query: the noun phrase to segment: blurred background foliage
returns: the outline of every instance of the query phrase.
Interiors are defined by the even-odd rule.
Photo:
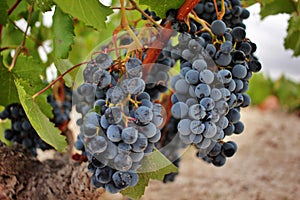
[[[286,111],[300,111],[300,83],[298,83],[288,79],[283,75],[277,80],[272,80],[269,76],[262,73],[258,73],[253,75],[252,79],[249,83],[249,89],[247,93],[251,96],[252,101],[252,105],[261,105],[264,103],[273,103],[271,102],[265,102],[270,96],[275,97],[274,102],[277,105],[274,107],[279,107]]]

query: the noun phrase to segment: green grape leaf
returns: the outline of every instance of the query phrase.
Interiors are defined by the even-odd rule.
[[[27,0],[28,3],[32,5],[33,4],[37,5],[38,8],[43,12],[50,11],[52,6],[54,5],[54,4],[53,0]]]
[[[18,4],[18,6],[14,8],[13,12],[10,14],[9,18],[12,20],[16,21],[24,17],[27,17],[28,15],[28,2],[26,1],[20,1]],[[6,0],[7,3],[9,8],[10,8],[14,5],[16,1],[12,0]],[[3,1],[5,0],[0,0]]]
[[[273,90],[273,83],[271,79],[269,78],[265,78],[263,74],[261,73],[257,73],[259,74],[253,74],[253,75],[250,82],[249,80],[249,89],[247,92],[248,96],[249,94],[251,98],[251,103],[256,105],[262,103],[265,99],[267,97],[272,94]],[[264,87],[261,86],[263,85]]]
[[[4,136],[4,132],[6,129],[10,129],[11,127],[11,121],[9,120],[3,120],[5,121],[0,121],[0,141],[4,142],[6,145],[10,145],[11,143],[10,141],[6,140]]]
[[[288,23],[287,35],[285,39],[284,40],[284,45],[286,49],[290,49],[294,51],[293,54],[293,56],[299,56],[300,54],[300,16],[298,16],[295,14],[293,15],[291,15],[291,16]]]
[[[41,111],[40,107],[32,96],[28,94],[28,91],[30,91],[31,87],[28,83],[20,79],[15,79],[15,83],[18,91],[20,101],[29,120],[31,124],[38,134],[42,140],[54,147],[57,150],[61,152],[65,151],[67,144],[66,139],[63,135],[62,137],[60,130],[58,128],[54,127],[54,124],[49,121],[49,118],[45,116],[43,112]]]
[[[282,76],[281,78],[274,83],[274,87],[275,93],[279,100],[279,102],[282,108],[287,108],[292,111],[293,110],[295,110],[300,104],[300,96],[299,85],[292,81],[287,79],[285,76]]]
[[[141,167],[138,169],[139,181],[136,186],[132,187],[130,187],[120,192],[124,195],[128,196],[133,199],[140,199],[141,197],[144,193],[146,187],[147,187],[150,180],[151,179],[161,180],[162,181],[165,175],[174,172],[178,172],[178,169],[159,151],[155,149],[153,153],[148,156],[147,156],[142,160]]]
[[[0,62],[0,89],[1,93],[0,98],[1,105],[6,106],[12,103],[20,103],[17,90],[14,80],[19,79],[27,81],[31,88],[27,92],[28,94],[33,95],[45,87],[45,85],[40,77],[45,67],[31,57],[27,57],[20,55],[17,60],[15,65],[13,69],[9,71],[9,69],[4,66],[2,62]],[[43,109],[46,113],[50,113],[52,109],[49,104],[45,105]],[[2,60],[2,56],[1,58],[0,60]]]
[[[295,11],[297,8],[296,2],[288,0],[263,0],[261,5],[261,9],[260,14],[263,20],[266,16],[273,15],[281,13],[287,13],[289,14]]]
[[[2,41],[1,46],[16,46],[21,44],[23,37],[23,33],[16,28],[12,23],[8,23],[4,28],[3,26]]]
[[[88,26],[92,26],[94,28],[98,30],[100,30],[104,29],[106,25],[105,21],[107,20],[107,16],[113,13],[112,9],[103,5],[100,1],[96,0],[87,0],[83,1],[79,0],[55,0],[56,4],[65,12],[82,21]]]
[[[156,14],[161,17],[165,17],[166,13],[169,9],[176,9],[180,7],[183,4],[184,0],[178,0],[174,1],[166,0],[140,0],[139,2],[140,4],[149,6],[151,10],[155,11]]]
[[[60,74],[62,74],[72,67],[74,65],[67,59],[55,59],[54,62],[55,65]],[[72,87],[74,81],[76,77],[76,72],[73,72],[77,70],[75,68],[74,70],[64,76],[63,78],[65,82],[66,86],[71,87]]]
[[[2,0],[1,2],[0,0],[0,23],[1,25],[5,25],[7,22],[8,16],[8,12],[9,8],[7,2]]]
[[[36,97],[36,101],[39,106],[41,110],[49,119],[53,119],[54,117],[54,115],[52,111],[53,108],[52,107],[47,101],[47,97],[50,93],[51,92],[46,92]]]
[[[6,106],[12,103],[17,103],[19,102],[18,95],[16,87],[14,83],[14,78],[12,72],[9,72],[7,68],[3,65],[2,58],[1,56],[0,59],[0,75],[1,73],[0,80],[0,89],[1,93],[0,98],[0,104],[4,106]]]
[[[53,29],[54,37],[53,41],[54,45],[54,54],[55,58],[67,58],[68,56],[68,52],[70,51],[71,47],[71,46],[74,42],[74,29],[73,20],[69,15],[62,12],[60,8],[56,7],[55,12],[53,16]]]

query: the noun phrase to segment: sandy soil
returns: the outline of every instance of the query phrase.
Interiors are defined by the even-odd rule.
[[[246,199],[263,200],[293,200],[300,199],[300,121],[299,117],[277,111],[261,111],[255,108],[250,108],[242,112],[242,121],[245,122],[246,130],[242,135],[229,137],[230,140],[236,141],[239,146],[238,151],[234,157],[227,160],[225,166],[218,168],[207,164],[196,158],[194,150],[189,150],[184,154],[179,171],[180,173],[173,183],[164,184],[158,181],[151,181],[147,188],[142,200],[167,200],[171,199],[176,200],[216,200],[220,199],[225,200]]]
[[[238,151],[232,158],[228,159],[225,166],[218,168],[208,164],[197,158],[193,149],[186,151],[183,156],[179,170],[179,174],[174,182],[165,184],[159,181],[152,180],[147,188],[142,200],[238,200],[296,200],[300,199],[300,117],[293,114],[288,114],[281,111],[263,111],[254,107],[242,110],[242,120],[245,124],[245,130],[242,134],[228,137],[226,141],[231,140],[235,141],[239,147]],[[120,194],[113,195],[105,192],[101,196],[100,200],[128,200]]]

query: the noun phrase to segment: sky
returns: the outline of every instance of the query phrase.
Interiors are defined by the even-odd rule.
[[[284,39],[287,34],[287,31],[289,15],[285,14],[280,14],[272,16],[267,17],[263,20],[260,20],[260,16],[259,14],[260,8],[258,3],[248,8],[251,14],[249,18],[243,22],[247,25],[247,37],[251,39],[251,41],[256,43],[258,48],[256,54],[259,58],[263,66],[262,71],[269,76],[274,79],[278,78],[281,74],[285,74],[289,78],[295,81],[300,82],[300,56],[296,58],[292,56],[293,52],[290,50],[284,50]]]

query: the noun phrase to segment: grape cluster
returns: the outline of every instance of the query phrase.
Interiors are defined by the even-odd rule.
[[[72,107],[72,90],[68,87],[64,85],[63,86],[62,91],[57,93],[59,94],[57,95],[61,95],[62,92],[62,100],[59,101],[59,100],[55,98],[54,94],[51,94],[47,96],[47,100],[48,102],[52,107],[52,112],[54,116],[54,117],[51,121],[57,126],[63,125],[63,124],[67,123],[70,119],[70,114]]]
[[[170,40],[162,50],[145,82],[141,79],[143,66],[142,62],[147,52],[147,48],[140,57],[127,57],[123,60],[113,60],[108,54],[102,53],[88,63],[83,72],[84,83],[80,85],[74,93],[76,109],[83,117],[76,122],[80,127],[80,133],[74,146],[83,152],[89,160],[89,170],[93,173],[92,182],[96,187],[104,187],[110,192],[115,193],[130,186],[134,186],[138,181],[137,171],[144,156],[152,152],[155,145],[174,165],[179,166],[179,149],[188,145],[196,147],[198,157],[216,166],[221,166],[225,164],[227,158],[233,156],[237,150],[237,144],[232,141],[225,141],[225,137],[243,132],[244,126],[240,119],[240,110],[250,104],[250,97],[245,93],[248,89],[248,84],[253,72],[258,72],[261,68],[261,64],[255,56],[256,44],[246,37],[246,32],[242,21],[249,17],[249,12],[242,8],[239,0],[225,0],[225,6],[226,12],[223,20],[217,20],[216,13],[213,1],[206,0],[199,3],[194,9],[195,14],[210,24],[205,27],[192,17],[188,19],[188,23],[176,20],[177,10],[171,10],[167,12],[167,17],[161,21],[161,26],[170,23],[178,43],[174,46]],[[171,98],[171,118],[167,120],[167,124],[163,126],[162,106],[153,101],[170,104],[162,101],[167,99],[160,98],[162,93],[169,94],[168,85],[173,89]],[[170,69],[177,61],[180,65],[180,74],[169,78]],[[173,181],[177,173],[173,173],[165,175],[164,182]],[[125,37],[120,41],[123,46],[133,40]],[[152,17],[156,17],[152,12],[146,11]]]
[[[232,28],[235,27],[239,26],[245,28],[246,28],[245,23],[244,25],[243,20],[248,18],[250,16],[250,12],[246,9],[242,7],[241,2],[240,0],[224,0],[225,12],[225,16],[224,14],[223,20],[227,25],[227,26]],[[200,2],[194,7],[194,11],[195,11],[198,17],[208,22],[208,23],[212,23],[213,21],[217,20],[217,17],[213,0],[205,0]],[[221,2],[217,3],[218,10],[220,13],[221,9]]]
[[[116,64],[108,54],[100,54],[88,64],[84,70],[84,78],[85,82],[78,87],[76,93],[76,107],[77,111],[82,113],[83,118],[76,122],[80,125],[80,132],[78,139],[75,143],[75,147],[83,152],[88,157],[89,163],[89,170],[93,173],[92,180],[93,185],[97,187],[104,187],[108,192],[115,193],[125,188],[136,185],[138,181],[137,169],[139,169],[142,159],[153,151],[155,143],[160,140],[161,133],[158,127],[163,123],[162,110],[162,106],[151,102],[150,96],[145,90],[146,85],[142,78],[142,63],[140,59],[134,57],[127,59],[121,67],[115,68]]]
[[[11,128],[6,130],[5,129],[4,135],[7,140],[21,144],[30,151],[33,155],[37,155],[36,149],[39,148],[43,150],[52,149],[52,146],[49,145],[42,140],[41,139],[36,132],[29,121],[21,104],[16,103],[6,106],[5,108],[0,114],[0,119],[4,120],[7,119],[11,120]]]
[[[204,32],[199,36],[192,35],[188,33],[181,33],[178,37],[179,43],[171,49],[170,53],[172,58],[180,61],[180,74],[172,77],[170,83],[175,92],[172,96],[172,101],[173,105],[171,110],[173,117],[180,119],[177,126],[180,140],[186,144],[193,144],[198,150],[198,156],[210,161],[216,166],[221,166],[226,162],[226,157],[230,157],[236,152],[237,148],[236,144],[232,142],[228,143],[223,143],[224,136],[243,133],[244,126],[240,119],[240,108],[247,107],[250,103],[250,97],[245,93],[248,89],[248,82],[254,72],[261,70],[261,64],[253,55],[256,49],[255,44],[250,41],[246,36],[245,28],[240,27],[228,28],[222,20],[216,20],[212,22],[210,28],[213,35]]]
[[[21,104],[15,103],[8,106],[0,113],[0,118],[3,120],[8,118],[11,122],[11,129],[5,130],[4,135],[7,140],[21,144],[30,151],[33,155],[37,155],[36,149],[39,148],[42,150],[52,149],[53,147],[46,143],[42,140],[34,129],[29,121]],[[71,100],[72,92],[70,88],[63,86],[63,101],[58,101],[53,94],[48,95],[47,99],[52,108],[53,116],[51,120],[55,125],[56,127],[60,127],[62,125],[67,123],[70,119],[70,113],[72,106]]]

